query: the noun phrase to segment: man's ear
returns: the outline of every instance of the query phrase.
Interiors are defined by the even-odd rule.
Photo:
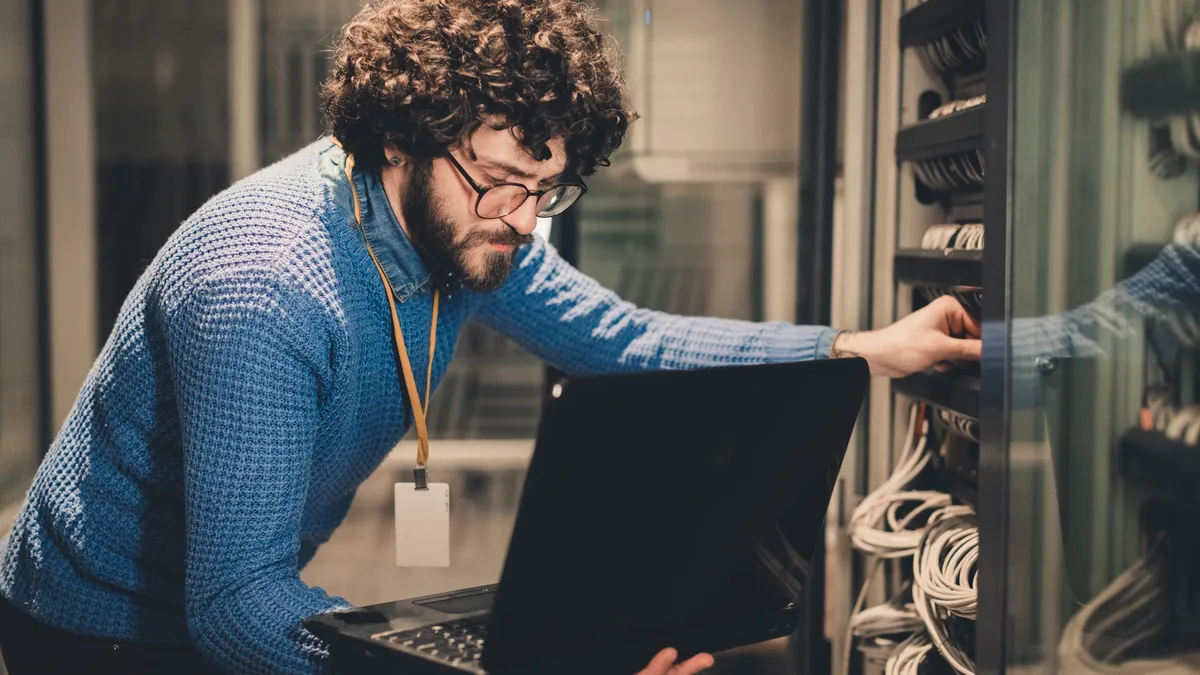
[[[384,148],[385,160],[390,166],[396,167],[400,167],[407,163],[409,158],[394,145],[390,144],[385,144]]]

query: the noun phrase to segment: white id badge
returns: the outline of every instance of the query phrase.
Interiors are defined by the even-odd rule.
[[[395,483],[396,564],[403,567],[448,567],[450,562],[449,526],[449,485],[444,483],[429,483],[427,490],[416,490],[413,483]]]

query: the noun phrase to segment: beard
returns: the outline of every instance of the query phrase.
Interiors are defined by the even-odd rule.
[[[401,201],[401,211],[414,247],[434,265],[456,277],[469,290],[487,292],[498,290],[511,274],[517,249],[533,242],[533,235],[522,235],[506,224],[501,231],[470,231],[459,240],[456,225],[439,211],[440,204],[432,192],[432,159],[416,162]],[[472,250],[483,248],[481,264],[472,260]],[[489,244],[512,246],[512,250],[507,252],[491,249]]]

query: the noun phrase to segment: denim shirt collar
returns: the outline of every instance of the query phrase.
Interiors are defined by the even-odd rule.
[[[333,198],[349,217],[345,226],[353,228],[365,245],[369,244],[389,280],[396,301],[402,303],[414,295],[432,293],[432,274],[402,229],[387,198],[378,171],[357,169],[353,170],[354,188],[357,192],[361,208],[362,224],[360,229],[354,219],[353,194],[345,172],[347,154],[330,139],[328,147],[322,151],[319,162],[321,174],[331,187]]]

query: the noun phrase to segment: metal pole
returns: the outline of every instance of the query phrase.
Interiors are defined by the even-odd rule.
[[[801,164],[796,244],[798,266],[795,319],[802,323],[828,325],[831,317],[831,280],[835,182],[837,166],[842,28],[842,0],[807,0],[805,13],[802,93]],[[829,673],[831,665],[830,643],[825,636],[826,564],[825,529],[822,525],[811,563],[810,576],[804,596],[800,629],[793,637],[797,673]]]
[[[55,428],[65,420],[98,352],[97,319],[98,298],[96,228],[96,148],[91,39],[91,16],[89,0],[45,0],[43,7],[46,134],[47,244],[52,416]]]
[[[231,183],[253,173],[261,166],[260,110],[259,105],[260,77],[261,7],[260,0],[229,0],[228,13],[229,47],[228,53],[229,91],[229,177]]]

